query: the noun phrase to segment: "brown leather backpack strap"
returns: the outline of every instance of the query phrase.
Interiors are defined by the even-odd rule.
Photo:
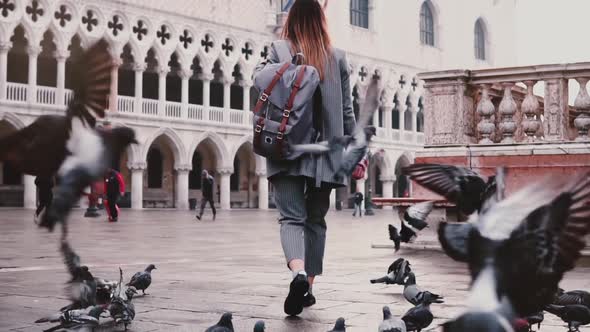
[[[279,81],[290,65],[290,63],[285,63],[275,74],[271,82],[263,92],[260,96],[255,106],[254,111],[253,109],[254,114],[258,114],[262,108],[265,103],[266,103],[274,88]]]
[[[305,76],[306,66],[302,66],[297,75],[294,85],[292,89],[286,105],[283,112],[283,117],[279,129],[279,135],[276,139],[282,140],[282,137],[286,129],[286,125],[287,125],[294,102],[296,96],[301,87],[301,84]]]

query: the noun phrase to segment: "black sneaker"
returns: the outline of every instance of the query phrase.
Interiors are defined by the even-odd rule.
[[[306,307],[314,306],[312,305],[316,304],[316,298],[311,293],[307,293],[305,296],[303,304],[303,307],[308,308]]]
[[[292,281],[290,284],[290,290],[288,295],[284,303],[284,312],[290,316],[294,316],[299,314],[302,312],[304,304],[305,296],[309,289],[309,284],[306,276],[302,274],[298,274]]]

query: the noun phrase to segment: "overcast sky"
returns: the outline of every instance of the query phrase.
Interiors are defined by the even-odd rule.
[[[517,28],[516,45],[518,65],[528,65],[554,63],[585,62],[590,60],[590,9],[590,0],[517,0]]]

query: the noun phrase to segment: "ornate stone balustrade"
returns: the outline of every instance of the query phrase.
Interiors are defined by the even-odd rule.
[[[578,141],[585,142],[589,141],[588,131],[590,127],[590,99],[586,87],[587,83],[590,78],[590,63],[583,63],[548,65],[476,70],[459,70],[432,72],[420,74],[419,78],[425,81],[425,127],[426,145],[515,144]],[[580,88],[572,106],[569,105],[568,83],[575,79]],[[535,96],[532,89],[538,84],[544,84],[544,95]]]

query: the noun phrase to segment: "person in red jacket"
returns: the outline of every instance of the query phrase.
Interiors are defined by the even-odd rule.
[[[125,183],[122,174],[111,168],[107,172],[104,179],[105,185],[105,189],[106,199],[104,203],[107,212],[109,216],[109,222],[118,222],[119,207],[117,205],[119,198],[125,194]]]

